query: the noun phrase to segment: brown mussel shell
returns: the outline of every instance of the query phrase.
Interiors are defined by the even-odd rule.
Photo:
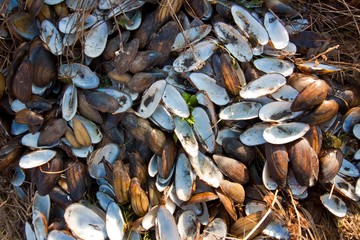
[[[325,183],[328,182],[334,178],[337,174],[342,164],[343,160],[343,154],[341,150],[340,149],[332,148],[328,148],[330,149],[325,149],[321,154],[319,158],[320,168],[320,180]]]
[[[84,195],[86,191],[86,176],[87,172],[85,166],[82,162],[78,161],[74,162],[70,162],[67,164],[67,168],[65,172],[66,180],[68,191],[71,197],[74,201],[79,201]]]
[[[285,145],[276,145],[268,143],[266,143],[265,146],[265,150],[267,162],[268,169],[270,173],[271,178],[276,182],[278,186],[283,187],[285,186],[287,176],[288,172],[288,168],[289,156]]]
[[[241,162],[232,158],[227,157],[225,156],[217,155],[213,155],[213,159],[219,168],[221,172],[235,182],[239,183],[240,184],[246,184],[249,180],[249,173],[247,167]]]

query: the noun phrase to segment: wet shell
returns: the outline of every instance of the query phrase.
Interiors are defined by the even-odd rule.
[[[272,73],[271,74],[267,74],[251,82],[243,88],[240,92],[240,96],[245,99],[250,98],[256,98],[269,94],[271,94],[275,92],[286,83],[286,80],[284,76],[280,74]]]
[[[259,111],[259,118],[264,121],[267,122],[283,122],[283,121],[295,118],[301,115],[302,113],[301,111],[297,112],[292,112],[290,109],[292,103],[290,102],[271,102],[261,107]]]
[[[196,44],[191,48],[187,50],[180,54],[180,56],[173,62],[173,66],[176,72],[187,72],[201,68],[204,64],[205,61],[214,53],[216,46],[216,41],[212,40],[205,40],[198,43]],[[196,58],[193,58],[195,54]]]
[[[266,141],[273,144],[283,144],[291,142],[302,137],[310,128],[311,127],[307,124],[298,122],[293,122],[289,123],[283,123],[275,125],[272,126],[264,130],[263,136]]]
[[[277,16],[273,15],[271,12],[267,12],[264,17],[264,25],[269,35],[272,45],[277,49],[282,49],[286,47],[289,43],[289,35],[284,26],[282,25]]]
[[[327,92],[328,86],[326,82],[322,80],[318,80],[304,88],[304,90],[300,92],[300,93],[294,100],[291,106],[291,110],[295,112],[298,111],[307,110],[314,106],[318,105],[324,101],[327,95]]]
[[[214,30],[219,40],[224,43],[224,45],[229,51],[238,61],[242,62],[246,62],[251,60],[253,56],[253,55],[250,44],[246,38],[242,35],[234,28],[230,25],[226,24],[222,22],[218,22],[214,24]]]
[[[246,120],[250,119],[257,118],[259,113],[259,109],[263,106],[259,103],[255,102],[239,102],[228,106],[222,110],[221,111],[219,115],[219,118],[223,120]]]
[[[202,90],[206,92],[211,100],[211,101],[220,106],[225,105],[229,102],[229,97],[225,89],[216,84],[216,80],[203,73],[192,73],[190,76],[191,82],[200,90]]]
[[[248,34],[250,38],[255,38],[259,44],[264,45],[268,44],[269,38],[268,34],[267,32],[260,22],[257,21],[252,14],[242,7],[234,4],[231,8],[231,13],[237,26],[245,33]]]

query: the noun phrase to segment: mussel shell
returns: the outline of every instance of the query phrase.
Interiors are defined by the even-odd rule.
[[[266,145],[265,143],[265,150],[268,170],[271,176],[274,180],[279,186],[284,187],[286,182],[286,178],[288,173],[288,168],[289,156],[286,147],[283,145],[275,145],[267,143]]]
[[[327,92],[328,86],[326,82],[322,80],[317,80],[304,88],[300,93],[294,100],[291,106],[291,110],[294,111],[308,110],[312,107],[322,103],[325,99],[327,95]]]
[[[256,154],[254,148],[245,145],[241,143],[238,139],[234,138],[224,138],[223,141],[222,145],[225,151],[232,157],[240,161],[246,165],[249,165],[251,161],[255,159]]]
[[[66,121],[62,118],[58,118],[60,119],[55,119],[45,126],[45,127],[40,133],[38,141],[38,145],[41,146],[47,146],[52,145],[58,141],[65,133],[66,129]]]
[[[137,73],[146,70],[144,69],[148,69],[156,65],[160,57],[161,54],[162,53],[155,50],[146,50],[148,51],[144,51],[138,52],[135,58],[131,63],[129,70],[129,71],[133,73]]]
[[[285,28],[281,23],[278,17],[271,13],[272,12],[267,12],[264,17],[264,25],[269,35],[272,45],[277,49],[282,49],[286,47],[289,43],[289,35]]]
[[[328,182],[336,176],[341,167],[343,160],[343,154],[341,150],[339,149],[334,148],[330,148],[324,150],[319,157],[320,169],[320,180],[324,182]]]
[[[293,141],[302,137],[310,128],[311,127],[307,124],[298,122],[292,122],[288,123],[283,123],[275,125],[269,127],[264,130],[263,135],[264,139],[269,143],[276,144],[285,144]]]
[[[309,113],[305,115],[301,118],[301,121],[309,124],[314,126],[325,122],[331,119],[337,114],[339,107],[339,106],[336,101],[332,100],[324,100],[321,104],[317,106],[314,110]]]
[[[56,184],[60,176],[60,172],[63,168],[63,160],[61,156],[60,155],[56,155],[55,157],[51,159],[48,163],[38,167],[36,171],[36,177],[34,183],[35,181],[38,191],[38,193],[42,196],[49,194]]]
[[[95,109],[101,112],[105,112],[114,113],[120,106],[117,100],[113,97],[103,92],[95,91],[85,91],[84,94],[88,103]]]
[[[305,186],[309,186],[314,184],[313,179],[314,178],[317,180],[318,175],[314,176],[314,172],[317,169],[313,169],[312,158],[316,158],[317,162],[317,155],[310,145],[306,139],[301,138],[291,143],[288,147],[288,152],[290,160],[290,165],[296,179],[300,185]]]
[[[32,84],[33,80],[33,70],[32,65],[29,59],[27,58],[22,61],[22,62],[16,72],[12,82],[12,91],[15,97],[21,101],[21,102],[25,103],[30,100],[32,94],[31,89]]]
[[[231,158],[225,156],[217,155],[213,155],[213,159],[223,174],[228,177],[235,182],[239,183],[240,184],[246,184],[249,180],[249,172],[246,166],[242,163],[241,162]]]
[[[86,176],[87,172],[86,171],[85,166],[82,162],[78,161],[74,162],[71,162],[67,163],[68,167],[65,172],[66,180],[68,188],[69,189],[67,189],[71,197],[74,201],[78,201],[84,196],[86,189]]]
[[[16,34],[28,40],[32,40],[33,39],[40,34],[36,25],[36,21],[34,17],[28,13],[23,12],[19,11],[8,18],[9,26],[9,28],[13,30]]]
[[[343,118],[343,123],[342,127],[345,133],[350,133],[352,130],[355,124],[359,123],[360,121],[360,107],[354,107],[347,111]]]

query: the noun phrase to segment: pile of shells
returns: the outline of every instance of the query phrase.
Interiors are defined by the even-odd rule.
[[[236,3],[230,1],[182,0],[143,1],[133,0],[85,1],[63,0],[30,0],[23,6],[11,0],[1,14],[8,16],[0,31],[5,40],[12,37],[21,43],[12,57],[10,66],[0,73],[2,146],[0,150],[0,171],[9,178],[19,197],[25,199],[24,182],[30,182],[37,189],[32,201],[32,219],[24,226],[27,239],[138,239],[145,238],[168,239],[220,239],[226,237],[250,239],[262,234],[278,239],[297,238],[299,233],[289,226],[285,207],[295,201],[301,203],[301,213],[317,224],[326,209],[339,218],[346,215],[346,201],[360,201],[359,164],[355,163],[360,157],[357,143],[341,142],[339,136],[344,135],[360,139],[360,89],[349,85],[339,85],[329,77],[340,69],[315,60],[308,61],[298,58],[305,56],[308,50],[317,48],[316,41],[323,35],[308,31],[309,21],[283,2],[268,0],[261,6]]]

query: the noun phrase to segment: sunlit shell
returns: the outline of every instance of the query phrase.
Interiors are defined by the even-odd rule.
[[[344,196],[356,202],[359,201],[360,197],[359,196],[355,194],[355,187],[350,183],[338,175],[337,175],[329,182],[332,184],[334,184],[336,190],[342,194]]]
[[[48,240],[77,240],[74,237],[68,234],[63,231],[57,230],[53,230],[48,234],[47,239]]]
[[[312,74],[322,75],[325,74],[333,73],[341,70],[342,69],[329,65],[323,64],[319,64],[315,62],[307,62],[305,63],[297,64],[298,69],[305,73]]]
[[[26,169],[37,167],[42,165],[46,163],[52,159],[56,154],[56,151],[52,150],[37,150],[24,155],[20,158],[19,165],[21,168]]]
[[[262,175],[262,179],[263,183],[266,188],[266,189],[271,190],[276,190],[278,186],[274,179],[271,176],[271,174],[268,167],[267,161],[266,161],[263,168]]]
[[[75,86],[73,85],[68,85],[64,93],[61,106],[62,117],[67,121],[69,121],[75,116],[77,109],[78,104],[77,97],[77,90]]]
[[[263,106],[259,103],[253,102],[239,102],[228,106],[222,110],[221,111],[219,115],[219,118],[225,120],[243,120],[252,119],[258,117],[259,111],[259,109]]]
[[[360,176],[360,172],[358,168],[356,166],[346,159],[343,159],[342,165],[339,171],[339,174],[346,176],[353,177],[358,177]]]
[[[263,136],[266,141],[273,144],[283,144],[291,142],[302,137],[310,128],[311,127],[307,124],[298,122],[293,122],[289,123],[283,123],[272,126],[264,130]]]
[[[90,146],[85,147],[77,148],[72,147],[71,149],[74,155],[80,158],[86,158],[92,151],[93,153],[94,147],[92,145]]]
[[[165,80],[159,80],[152,84],[149,88],[144,94],[141,100],[140,106],[138,111],[140,116],[143,118],[147,118],[151,116],[155,111],[160,101],[161,100],[167,84]]]
[[[299,93],[298,91],[289,85],[284,85],[276,92],[270,95],[278,101],[293,101]]]
[[[289,169],[287,177],[287,184],[291,191],[294,196],[299,196],[305,193],[308,187],[307,186],[303,186],[299,184],[295,178],[295,177],[291,169]]]
[[[88,207],[80,203],[74,203],[67,207],[64,214],[64,217],[67,225],[75,236],[82,239],[104,239],[107,237],[105,220],[97,212],[103,212],[95,206],[91,205]]]
[[[195,157],[190,157],[190,162],[192,166],[198,177],[209,185],[216,188],[220,186],[220,182],[223,178],[223,175],[218,168],[210,158],[209,158],[199,151],[197,156]]]
[[[124,92],[115,90],[116,89],[104,88],[98,88],[97,91],[103,92],[111,96],[117,100],[120,106],[113,114],[124,112],[128,110],[132,105],[133,103],[132,99],[130,95]]]
[[[201,203],[187,204],[181,206],[181,207],[184,211],[189,210],[190,210],[194,211],[198,218],[199,222],[203,225],[207,225],[209,222],[209,212],[207,206],[205,202],[199,202]]]
[[[98,179],[104,177],[105,177],[106,174],[104,164],[103,162],[104,160],[112,164],[116,161],[120,154],[120,149],[117,145],[113,143],[109,143],[103,147],[99,148],[95,151],[91,153],[87,160],[88,164],[89,173],[93,178]]]
[[[340,218],[346,216],[347,212],[347,208],[345,202],[344,202],[338,197],[334,195],[331,195],[327,193],[323,195],[320,198],[323,204],[331,213]]]
[[[192,116],[193,116],[195,122],[193,126],[194,131],[199,141],[207,151],[207,152],[211,153],[214,152],[215,148],[215,136],[212,130],[212,126],[207,114],[203,108],[199,107],[195,107],[192,112]]]
[[[206,226],[204,230],[204,234],[203,239],[206,240],[210,240],[214,239],[214,236],[216,236],[216,238],[225,238],[227,234],[227,225],[225,221],[221,218],[216,218]]]
[[[253,52],[252,51],[251,46],[247,39],[234,28],[232,26],[222,22],[216,22],[214,25],[214,30],[219,40],[224,43],[224,45],[229,51],[238,61],[242,62],[246,62],[251,60],[253,56]]]
[[[281,49],[276,49],[269,45],[266,45],[264,51],[265,54],[267,55],[276,57],[289,56],[295,55],[297,51],[297,47],[294,43],[290,42],[289,43],[285,48]]]
[[[220,106],[225,105],[229,102],[229,97],[225,89],[216,84],[216,80],[203,73],[192,73],[190,76],[191,82],[200,90],[204,90],[208,95],[211,100],[211,101]]]
[[[172,51],[176,51],[184,49],[187,45],[188,45],[196,43],[205,37],[205,36],[209,34],[212,28],[211,25],[203,24],[205,25],[196,26],[179,33],[178,34],[175,39],[173,46],[171,48]]]
[[[168,131],[173,131],[175,127],[174,119],[173,118],[171,114],[167,111],[165,107],[160,104],[159,104],[156,109],[154,113],[151,115],[150,120],[151,120],[157,125],[161,128],[162,128]]]
[[[121,210],[118,205],[114,202],[113,202],[108,205],[108,207],[106,213],[106,226],[107,234],[110,240],[121,239],[124,237],[126,224],[122,214]]]
[[[179,199],[183,201],[187,201],[190,199],[192,192],[192,188],[195,178],[195,176],[192,171],[190,162],[189,160],[184,153],[181,153],[178,158],[176,165],[175,178],[175,184],[176,194]]]
[[[180,238],[174,218],[168,209],[164,206],[159,206],[155,221],[157,239],[166,240],[164,239],[180,240]]]
[[[284,76],[280,74],[274,73],[270,73],[272,74],[267,74],[253,81],[248,84],[240,91],[240,95],[241,97],[246,99],[251,98],[255,98],[276,92],[279,88],[286,84],[286,80]]]
[[[259,44],[264,45],[268,44],[269,38],[268,34],[267,32],[260,22],[257,21],[252,14],[242,7],[234,4],[231,8],[231,12],[235,22],[240,29],[245,33],[249,35],[249,37],[253,37],[257,40]]]
[[[59,32],[55,26],[48,20],[44,20],[41,24],[41,32],[40,37],[41,39],[47,46],[54,55],[61,55],[63,46],[62,43],[62,38]]]
[[[64,78],[71,78],[73,82],[76,86],[81,88],[84,89],[92,89],[98,87],[99,83],[99,79],[97,75],[88,67],[84,65],[77,63],[72,63],[68,64],[62,64],[59,70],[59,75]]]
[[[294,68],[294,64],[288,61],[282,60],[276,58],[272,58],[266,57],[268,58],[261,58],[254,60],[254,66],[258,69],[266,73],[277,73],[281,74],[286,77],[291,75],[293,72]]]
[[[186,210],[188,211],[185,211],[179,216],[177,226],[181,239],[195,239],[197,228],[197,217],[194,211],[190,210]]]
[[[166,108],[171,112],[176,115],[180,117],[187,118],[190,116],[190,112],[186,102],[185,101],[182,97],[178,90],[173,86],[171,84],[167,84],[164,91],[162,98],[163,103]]]
[[[143,218],[142,222],[141,223],[142,227],[146,230],[148,230],[154,226],[155,225],[155,221],[156,215],[159,207],[158,205],[150,209],[147,213]]]
[[[303,111],[296,112],[292,112],[290,109],[292,103],[290,102],[273,102],[265,105],[260,108],[259,113],[259,118],[264,121],[267,122],[283,122],[283,121],[295,118],[301,115]]]
[[[16,135],[14,136],[24,133],[29,130],[28,126],[27,124],[23,124],[17,123],[14,119],[13,122],[11,124],[11,134]]]
[[[264,25],[269,35],[271,42],[276,49],[282,49],[286,47],[289,43],[289,35],[284,26],[282,25],[277,16],[274,16],[271,12],[267,12],[264,17]]]
[[[187,72],[201,68],[204,64],[204,63],[214,52],[217,45],[217,42],[213,40],[205,40],[196,44],[187,50],[181,53],[177,59],[173,62],[173,66],[176,72]]]
[[[85,41],[84,52],[88,57],[90,57],[94,58],[100,56],[101,54],[104,50],[106,46],[108,34],[108,31],[107,24],[104,20],[103,22],[99,22],[91,28],[85,37]]]
[[[218,133],[216,137],[216,143],[222,146],[223,139],[228,138],[238,138],[242,132],[242,131],[239,130],[234,128],[228,128],[224,127],[226,128],[221,129]]]
[[[253,146],[260,145],[266,143],[266,141],[263,136],[263,133],[265,129],[271,126],[271,124],[269,123],[259,123],[261,124],[256,124],[244,131],[239,137],[240,141],[244,144],[248,146]]]
[[[190,156],[194,156],[194,157],[198,154],[198,150],[199,148],[198,143],[192,130],[187,122],[179,117],[175,117],[175,130],[174,130],[176,135],[184,149]]]
[[[360,179],[359,177],[356,183],[355,190],[355,194],[360,197]]]
[[[44,0],[44,3],[48,5],[55,5],[64,1],[65,0]]]

